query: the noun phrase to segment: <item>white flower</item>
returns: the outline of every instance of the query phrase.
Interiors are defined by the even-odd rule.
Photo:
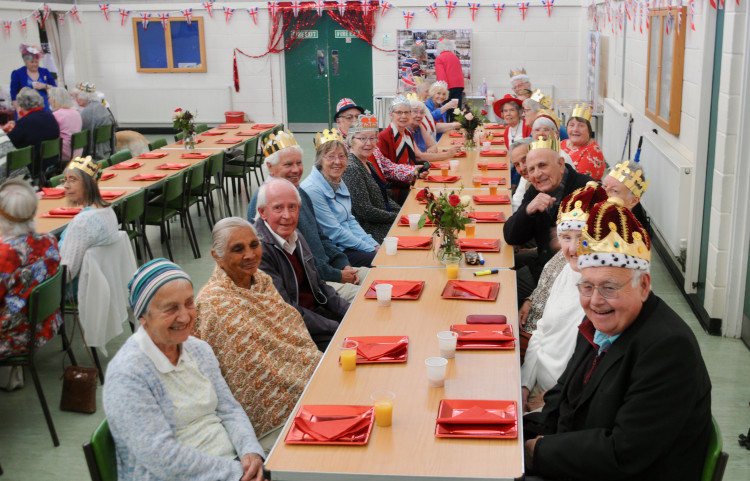
[[[459,108],[455,108],[453,111],[453,115],[460,115],[462,113],[460,109]]]
[[[472,197],[468,195],[463,195],[460,197],[461,203],[462,205],[467,206],[471,203],[472,199]]]

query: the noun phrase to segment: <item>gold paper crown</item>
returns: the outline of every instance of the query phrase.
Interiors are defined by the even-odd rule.
[[[94,161],[93,161],[91,156],[84,157],[86,158],[78,157],[74,158],[66,167],[68,169],[78,169],[84,172],[93,178],[96,178],[96,175],[99,170],[100,166]]]
[[[638,169],[634,171],[628,167],[628,161],[615,164],[614,168],[610,171],[608,175],[623,183],[634,195],[640,197],[647,191],[650,181],[644,181],[642,170]]]
[[[95,84],[87,82],[82,82],[77,85],[77,90],[79,90],[83,92],[92,93],[96,93]]]
[[[406,96],[409,101],[420,101],[419,97],[416,93],[412,92],[410,94],[409,92]]]
[[[551,138],[545,140],[540,136],[537,141],[534,142],[529,145],[529,151],[536,149],[550,149],[560,154],[560,141],[556,138],[549,137]]]
[[[515,76],[522,75],[526,75],[527,73],[524,67],[519,69],[513,70],[510,71],[510,78],[517,77]]]
[[[542,117],[547,117],[551,119],[555,124],[559,132],[560,123],[560,119],[556,116],[556,114],[553,110],[547,109],[539,109],[537,118]]]
[[[586,226],[584,226],[581,241],[577,248],[578,258],[591,254],[619,254],[628,255],[649,262],[651,258],[650,241],[644,231],[646,238],[638,229],[643,229],[629,210],[623,207],[622,199],[611,197],[593,208]],[[618,231],[618,226],[613,220],[617,219],[624,235],[631,238],[632,242],[627,242]],[[611,218],[606,226],[602,226],[605,217]],[[605,228],[609,231],[606,236],[602,237],[602,233]],[[589,231],[592,224],[594,228],[593,236]],[[628,221],[628,213],[632,220]]]
[[[317,133],[314,142],[316,149],[327,142],[334,141],[344,142],[343,136],[337,129],[333,128],[334,129],[326,129],[322,132]]]
[[[279,130],[279,131],[270,135],[263,149],[264,156],[267,157],[276,152],[285,148],[295,145],[299,145],[292,133],[288,129],[287,131]]]
[[[582,104],[576,104],[574,108],[571,113],[571,117],[575,117],[582,118],[590,122],[592,115],[591,111],[591,107],[584,103]]]
[[[552,103],[552,98],[548,95],[544,94],[540,89],[536,89],[532,95],[531,95],[530,99],[535,101],[541,104],[545,109],[551,109]]]

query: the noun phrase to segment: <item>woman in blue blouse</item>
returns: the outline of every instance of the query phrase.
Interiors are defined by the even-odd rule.
[[[442,135],[445,131],[452,130],[460,126],[458,122],[448,122],[448,112],[454,110],[458,105],[458,101],[454,99],[447,101],[448,97],[448,92],[447,83],[443,81],[436,81],[430,87],[428,93],[429,97],[425,103],[436,123],[436,141],[439,141]]]
[[[42,51],[37,47],[21,44],[20,49],[25,66],[13,71],[11,75],[10,90],[14,108],[18,109],[16,102],[17,93],[24,87],[28,87],[37,91],[42,97],[44,101],[44,109],[50,111],[47,93],[48,88],[56,86],[55,80],[49,70],[39,67],[39,62]]]

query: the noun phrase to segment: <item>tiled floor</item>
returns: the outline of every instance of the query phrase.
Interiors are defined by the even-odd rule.
[[[104,416],[100,397],[98,413],[90,415],[62,412],[58,408],[61,391],[62,356],[60,343],[58,338],[39,352],[37,359],[44,389],[61,443],[59,447],[53,447],[31,379],[27,375],[27,384],[23,389],[10,393],[0,391],[0,464],[5,472],[2,479],[16,481],[39,480],[79,481],[89,479],[86,465],[81,446]],[[729,463],[724,479],[730,481],[744,481],[750,478],[750,452],[738,446],[737,435],[750,429],[750,352],[741,341],[710,336],[704,333],[658,256],[652,264],[653,288],[693,329],[698,339],[713,382],[713,412],[723,431],[724,448],[729,454]],[[205,283],[215,265],[210,255],[211,234],[204,216],[198,217],[194,212],[193,216],[200,244],[202,259],[193,259],[187,239],[177,227],[172,228],[175,261],[189,271],[197,288]],[[312,166],[312,135],[301,134],[298,138],[306,153],[305,157],[306,173]],[[232,202],[233,214],[245,216],[246,207],[245,197],[237,195]],[[161,255],[157,228],[149,228],[149,238],[157,256]],[[125,332],[109,344],[110,354],[114,353],[131,332],[126,328]],[[83,364],[89,365],[78,338],[75,342],[77,359]]]

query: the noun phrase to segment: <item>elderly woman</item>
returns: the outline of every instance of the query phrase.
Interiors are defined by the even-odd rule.
[[[531,82],[530,78],[526,73],[525,67],[520,69],[511,70],[510,75],[510,84],[516,98],[520,97],[522,92],[531,90]]]
[[[427,75],[422,69],[419,62],[425,62],[427,59],[426,49],[423,43],[422,43],[412,45],[410,52],[410,57],[405,58],[402,62],[401,68],[401,72],[404,91],[411,92],[416,90],[416,84],[423,82]],[[407,81],[406,79],[411,79],[411,81]]]
[[[229,216],[214,225],[212,255],[217,263],[213,273],[196,298],[198,318],[194,330],[195,336],[206,341],[213,348],[224,376],[234,396],[242,406],[261,437],[261,443],[270,448],[317,366],[321,355],[311,337],[299,312],[284,301],[276,289],[270,276],[259,269],[263,249],[252,225],[244,219]]]
[[[28,87],[23,87],[17,95],[16,100],[20,117],[15,126],[7,135],[16,148],[22,148],[30,145],[38,148],[42,141],[58,138],[60,134],[58,123],[52,113],[44,109],[44,100],[38,92]],[[44,170],[55,165],[55,159],[46,159],[42,166]]]
[[[94,140],[97,128],[106,125],[112,125],[116,124],[115,118],[111,112],[99,98],[94,85],[90,83],[83,83],[78,85],[72,94],[79,106],[83,108],[81,112],[82,124],[82,129],[89,130],[90,136],[90,144]],[[112,154],[111,143],[107,141],[98,143],[96,145],[94,156],[96,160],[106,159]]]
[[[33,189],[27,182],[14,177],[0,186],[0,276],[0,359],[20,354],[26,353],[30,334],[30,327],[28,323],[28,299],[33,288],[56,273],[60,262],[56,239],[52,235],[36,233],[34,220],[37,209],[38,201]],[[55,313],[36,325],[36,346],[40,347],[55,335],[62,321],[60,313]]]
[[[561,150],[569,154],[576,169],[580,173],[588,175],[599,182],[603,177],[606,165],[602,151],[597,143],[593,138],[593,131],[589,120],[591,115],[589,109],[577,108],[573,111],[573,116],[568,120],[567,129],[569,138],[565,140],[561,143]]]
[[[49,103],[53,111],[53,115],[59,125],[60,135],[62,139],[62,160],[68,163],[71,159],[70,147],[72,134],[80,132],[82,128],[82,119],[80,113],[73,106],[73,100],[70,94],[63,87],[54,87],[49,90]],[[78,149],[73,156],[78,156],[82,153],[82,149]]]
[[[190,335],[196,319],[192,281],[186,272],[166,259],[154,259],[137,270],[129,285],[129,300],[140,327],[126,342],[108,365],[107,381],[103,389],[103,405],[117,452],[118,480],[169,479],[214,480],[262,480],[264,451],[258,442],[252,425],[239,403],[235,400],[223,377],[211,346]]]
[[[350,126],[347,141],[350,151],[346,168],[342,176],[342,180],[349,189],[352,201],[352,213],[361,227],[379,243],[383,241],[400,211],[400,205],[390,198],[387,181],[377,164],[373,152],[377,142],[378,129],[376,123],[363,124],[359,119]]]
[[[493,110],[498,117],[503,119],[506,127],[504,134],[505,146],[510,147],[516,141],[525,137],[524,132],[525,125],[522,116],[522,107],[523,101],[508,94],[501,99],[497,100],[493,105]]]
[[[647,215],[640,202],[642,196],[646,191],[650,182],[646,180],[644,168],[642,164],[631,160],[624,160],[613,167],[608,174],[602,180],[602,186],[606,190],[609,197],[616,197],[623,200],[623,206],[630,210],[642,226],[650,233],[650,220]]]
[[[68,267],[69,279],[78,277],[86,250],[91,247],[111,244],[117,241],[118,227],[117,217],[110,204],[103,200],[100,193],[96,182],[100,174],[99,167],[90,157],[83,158],[77,157],[66,167],[63,173],[64,177],[63,183],[66,199],[72,205],[83,209],[72,219],[61,236],[60,242],[61,262]]]
[[[369,267],[379,247],[378,242],[362,228],[352,213],[352,199],[349,190],[342,177],[348,163],[347,147],[339,140],[330,140],[318,145],[316,149],[315,167],[308,176],[300,185],[312,201],[320,230],[348,257],[351,267]]]
[[[424,123],[424,119],[432,117],[431,116],[426,106],[418,100],[410,100],[411,110],[411,119],[408,128],[415,140],[415,156],[417,162],[434,162],[447,160],[453,158],[460,150],[459,145],[454,145],[442,152],[437,152],[437,144],[432,136],[425,127]]]
[[[46,110],[50,110],[50,106],[47,100],[47,90],[51,87],[56,86],[55,79],[48,69],[39,67],[40,57],[42,54],[41,48],[22,44],[20,48],[21,53],[25,66],[11,72],[10,92],[14,107],[18,110],[17,96],[22,88],[27,87],[37,91],[43,99],[43,105]]]
[[[595,182],[591,181],[584,187],[576,190],[561,202],[557,220],[557,234],[562,249],[545,266],[539,283],[532,295],[532,299],[541,298],[544,302],[541,316],[536,322],[526,349],[521,372],[522,397],[525,412],[541,407],[543,393],[554,386],[564,370],[573,352],[579,324],[585,316],[577,294],[577,284],[580,279],[578,264],[577,249],[589,211],[594,205],[607,199],[607,193]],[[530,326],[524,315],[523,331],[528,333]]]
[[[439,140],[444,132],[455,129],[459,126],[459,122],[449,122],[448,114],[458,106],[458,100],[454,99],[447,101],[449,93],[447,83],[443,81],[436,81],[429,87],[429,97],[425,103],[428,109],[431,113],[433,119],[436,123],[436,140]]]

